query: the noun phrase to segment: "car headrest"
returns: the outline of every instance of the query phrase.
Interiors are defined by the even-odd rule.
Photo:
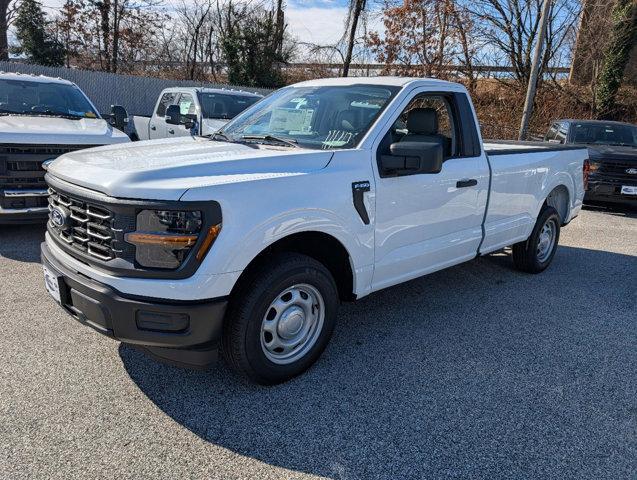
[[[358,115],[356,111],[350,110],[345,110],[339,112],[337,116],[337,127],[339,127],[346,131],[355,131],[359,127],[358,123]]]
[[[407,128],[410,134],[433,135],[438,133],[438,116],[436,110],[432,108],[414,108],[408,112],[407,119]]]

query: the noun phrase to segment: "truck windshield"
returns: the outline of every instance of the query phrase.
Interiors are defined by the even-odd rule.
[[[97,113],[81,91],[76,86],[57,83],[53,83],[7,79],[0,79],[0,115],[14,114],[40,116],[58,116],[68,118],[99,118]]]
[[[202,110],[202,114],[204,118],[213,119],[231,119],[258,101],[262,97],[247,95],[239,95],[199,92],[199,98]]]
[[[224,128],[222,133],[231,140],[251,139],[260,138],[264,140],[280,140],[306,148],[315,149],[354,148],[369,129],[380,113],[401,88],[397,87],[360,84],[345,86],[325,86],[287,87],[276,92],[235,118]]]
[[[637,148],[637,127],[630,125],[581,122],[573,125],[573,143],[582,144],[590,144],[628,146]]]

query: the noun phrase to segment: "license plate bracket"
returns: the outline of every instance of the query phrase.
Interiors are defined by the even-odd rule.
[[[51,296],[55,299],[57,303],[62,303],[61,298],[61,275],[56,272],[51,268],[47,265],[43,264],[44,281],[46,289]]]

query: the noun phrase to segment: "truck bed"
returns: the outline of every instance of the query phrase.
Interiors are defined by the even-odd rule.
[[[498,140],[485,140],[483,144],[486,154],[490,156],[523,153],[546,152],[587,149],[585,146],[575,145],[566,145],[546,142],[532,141],[520,141]]]

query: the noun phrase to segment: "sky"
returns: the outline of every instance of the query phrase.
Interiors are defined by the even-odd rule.
[[[299,41],[324,45],[335,44],[343,35],[344,24],[347,13],[348,0],[286,0],[286,16],[289,32]],[[64,0],[41,0],[49,15],[62,4]],[[180,0],[165,0],[166,7],[181,4]]]

